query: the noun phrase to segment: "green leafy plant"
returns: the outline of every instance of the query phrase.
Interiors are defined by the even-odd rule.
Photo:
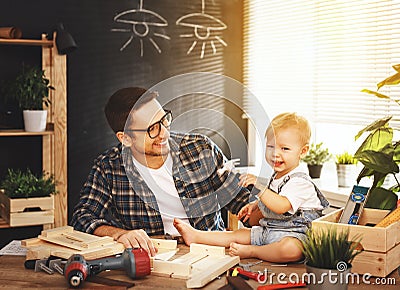
[[[57,193],[56,188],[56,183],[53,175],[43,173],[39,176],[34,175],[28,168],[25,172],[20,170],[8,169],[7,173],[4,180],[2,182],[0,187],[4,190],[5,194],[10,198],[17,198],[40,197],[45,197]]]
[[[336,155],[336,164],[357,164],[357,160],[351,153],[345,152],[344,153]]]
[[[306,155],[302,160],[308,164],[311,165],[321,165],[326,162],[331,158],[331,156],[328,149],[327,148],[323,148],[323,143],[321,142],[317,144],[313,143],[312,143]]]
[[[50,85],[50,81],[45,76],[45,71],[39,68],[35,67],[29,68],[24,66],[21,72],[12,83],[9,94],[11,98],[15,99],[22,110],[43,110],[43,105],[47,107],[50,105],[49,92],[50,90],[54,90],[54,87]]]
[[[327,269],[336,269],[338,262],[344,262],[350,266],[353,260],[361,251],[356,249],[361,248],[360,242],[361,238],[357,235],[353,241],[349,240],[349,229],[338,232],[334,226],[326,229],[316,229],[312,227],[306,232],[307,239],[302,242],[303,248],[302,250],[306,260],[307,265],[318,268]]]
[[[365,133],[369,133],[354,155],[364,166],[357,179],[358,183],[362,178],[373,176],[373,181],[367,202],[365,206],[367,207],[385,209],[395,209],[398,198],[396,194],[400,189],[400,184],[395,175],[399,172],[400,154],[400,140],[393,140],[393,131],[400,128],[394,128],[388,123],[393,116],[387,116],[375,121],[358,132],[355,137],[355,141]],[[377,91],[371,91],[363,88],[362,92],[368,93],[380,98],[396,102],[398,104],[400,104],[400,99],[393,98],[378,92],[379,89],[387,85],[398,85],[400,82],[400,64],[392,66],[396,71],[396,73],[377,84]],[[397,183],[389,188],[382,187],[384,183],[385,179],[389,175],[393,175]]]

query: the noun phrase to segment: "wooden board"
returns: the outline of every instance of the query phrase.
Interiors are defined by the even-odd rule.
[[[96,248],[104,246],[104,245],[113,244],[114,242],[113,238],[108,236],[101,237],[77,231],[76,231],[70,226],[63,227],[42,231],[42,234],[37,237],[40,239],[49,242],[64,246],[70,248],[83,251],[83,250]]]
[[[122,253],[124,249],[124,245],[116,242],[112,244],[101,246],[103,247],[93,248],[82,251],[47,242],[37,238],[22,240],[22,246],[26,247],[27,249],[26,259],[28,260],[41,259],[49,257],[50,255],[62,258],[67,259],[74,254],[79,254],[83,255],[85,259],[89,260],[101,258],[118,254]]]
[[[42,231],[38,238],[28,239],[22,241],[22,245],[28,249],[27,254],[27,259],[40,259],[48,257],[51,255],[67,259],[73,254],[82,254],[86,259],[90,260],[118,254],[123,252],[124,248],[123,244],[114,241],[112,237],[101,237],[77,231],[76,231],[70,226],[56,228]],[[177,240],[172,240],[152,239],[153,244],[158,249],[158,253],[162,253],[177,249]]]
[[[391,249],[386,253],[373,252],[369,251],[362,251],[354,260],[352,264],[353,265],[352,270],[353,273],[363,274],[368,273],[373,276],[380,277],[385,277],[391,273],[394,270],[400,266],[400,244]]]
[[[216,278],[240,262],[240,258],[237,256],[229,256],[227,255],[223,257],[221,256],[217,257],[213,256],[209,256],[193,264],[192,267],[190,278],[188,279],[186,284],[187,288],[198,288],[202,287]]]
[[[212,246],[197,244],[191,244],[189,253],[170,261],[160,261],[154,260],[153,262],[152,275],[158,275],[181,279],[187,279],[186,284],[187,288],[199,288],[205,286],[206,284],[225,272],[230,268],[239,263],[240,259],[237,256],[233,257],[225,255],[225,248],[223,247]]]

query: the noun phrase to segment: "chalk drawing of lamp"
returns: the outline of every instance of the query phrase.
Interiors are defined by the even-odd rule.
[[[223,46],[227,46],[226,42],[222,38],[217,35],[214,36],[215,32],[225,30],[227,27],[225,23],[218,19],[213,16],[204,13],[204,0],[203,0],[202,13],[193,13],[185,15],[181,17],[176,21],[176,25],[182,25],[180,26],[190,27],[194,29],[194,33],[188,34],[183,34],[179,37],[195,37],[195,39],[190,47],[187,52],[189,55],[196,46],[198,42],[202,42],[201,47],[201,51],[200,58],[204,57],[206,46],[207,41],[210,41],[211,49],[212,47],[213,54],[216,54],[217,49],[216,48],[215,41],[220,42]]]
[[[156,32],[151,30],[168,26],[168,22],[160,15],[150,10],[143,9],[143,0],[141,0],[139,9],[135,9],[124,11],[118,14],[114,17],[114,21],[118,23],[124,23],[130,26],[127,28],[115,28],[110,31],[117,32],[126,32],[130,33],[130,37],[123,45],[119,50],[122,51],[132,42],[134,38],[138,38],[140,43],[141,58],[143,55],[143,42],[147,37],[149,41],[158,52],[161,53],[161,49],[155,40],[152,36],[170,40],[170,37],[162,33]]]

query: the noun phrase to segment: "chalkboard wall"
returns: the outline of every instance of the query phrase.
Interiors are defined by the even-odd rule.
[[[64,26],[73,36],[80,48],[68,55],[67,65],[68,97],[68,171],[69,215],[78,199],[80,190],[92,165],[94,158],[117,141],[113,133],[108,127],[103,111],[104,104],[110,95],[119,88],[131,86],[140,86],[148,88],[172,76],[193,72],[211,72],[229,76],[239,81],[242,81],[242,0],[112,0],[34,0],[1,0],[0,26],[16,26],[22,29],[24,38],[39,38],[42,33],[50,33],[57,23],[62,22]],[[36,171],[41,171],[40,158],[31,153],[31,149],[40,152],[40,137],[30,141],[24,138],[15,147],[8,141],[0,140],[1,159],[0,172],[2,177],[7,167],[31,167]],[[182,16],[192,13],[206,12],[226,25],[226,29],[215,31],[214,47],[208,42],[202,56],[202,42],[200,41],[191,49],[194,39],[189,36],[193,33],[193,28],[177,25],[176,21]],[[41,64],[40,49],[32,48],[0,46],[0,80],[11,80],[20,69],[22,61],[26,64]],[[143,46],[136,35],[132,34],[132,24],[118,22],[114,20],[117,15],[130,10],[151,10],[153,15],[142,18],[148,22],[155,23],[155,13],[162,17],[164,26],[149,25],[149,34],[153,40],[143,38]],[[234,119],[245,135],[247,126],[241,118],[241,109],[229,102],[202,98],[195,100],[182,100],[179,107],[182,112],[187,107],[196,105],[215,108]],[[206,131],[223,149],[229,157],[240,157],[246,165],[246,153],[237,151],[233,154],[230,147],[224,143],[225,135],[230,133],[225,131],[224,120],[213,116],[209,118],[203,116],[204,119],[213,119],[213,130]],[[7,230],[6,240],[11,240],[17,231]],[[15,125],[21,125],[18,112],[12,110],[16,118]],[[138,27],[137,33],[145,34],[145,26]],[[2,114],[7,109],[3,103],[0,108]],[[117,18],[132,17],[132,12]],[[18,154],[20,158],[12,158],[13,154]],[[199,23],[207,24],[210,18]],[[234,100],[240,104],[241,100]]]

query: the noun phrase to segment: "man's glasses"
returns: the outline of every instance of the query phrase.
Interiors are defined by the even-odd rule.
[[[150,138],[154,139],[159,136],[159,135],[161,131],[161,126],[162,124],[165,128],[169,129],[173,119],[172,112],[168,110],[165,110],[166,114],[158,121],[149,126],[147,129],[127,129],[124,131],[131,132],[147,132]]]

